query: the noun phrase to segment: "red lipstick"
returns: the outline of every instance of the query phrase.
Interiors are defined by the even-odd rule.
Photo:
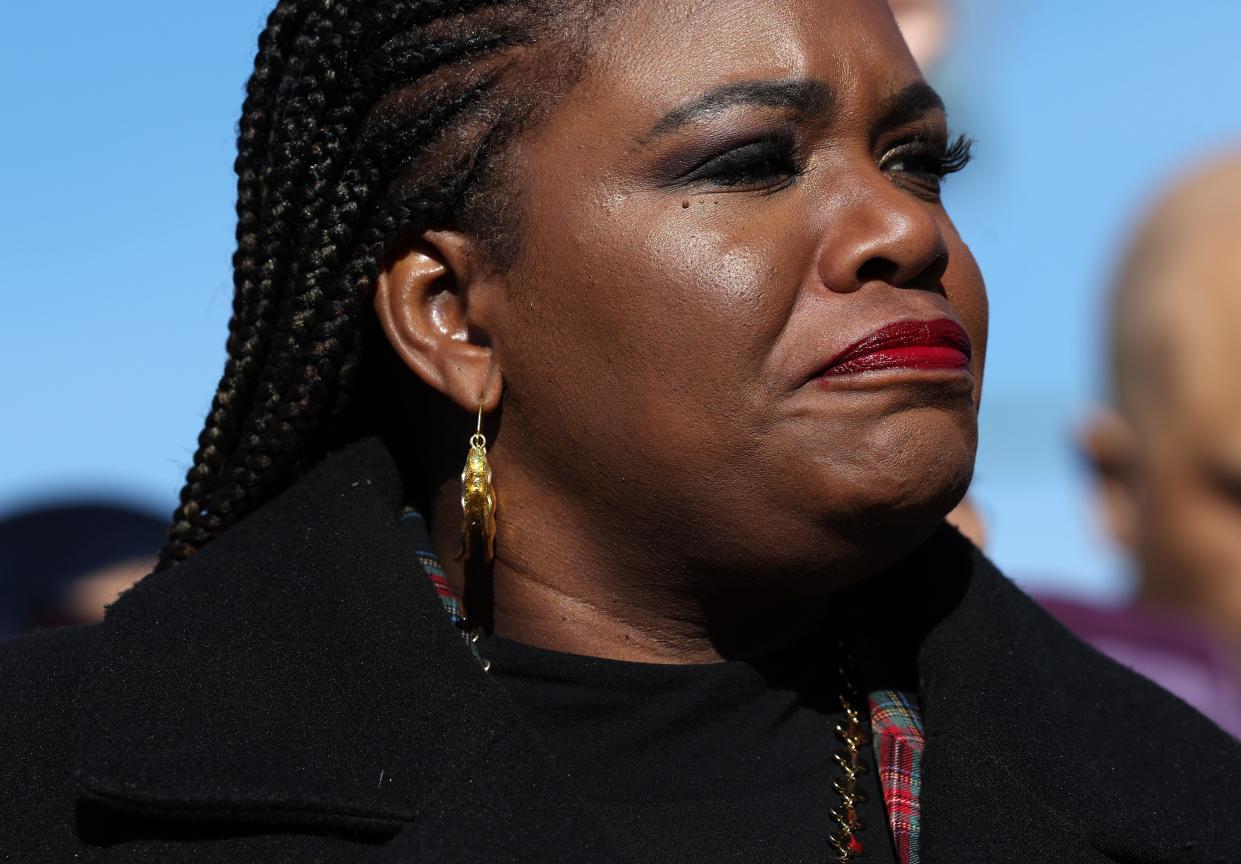
[[[969,337],[960,325],[948,318],[930,321],[904,321],[885,326],[849,346],[830,360],[819,376],[834,376],[886,369],[940,370],[964,369],[968,367],[972,349]]]

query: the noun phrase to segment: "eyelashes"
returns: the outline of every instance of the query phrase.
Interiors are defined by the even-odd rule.
[[[797,152],[796,142],[791,134],[782,133],[747,142],[706,160],[684,176],[683,181],[688,184],[706,184],[733,190],[768,190],[783,185],[801,173]]]
[[[959,135],[950,141],[919,137],[893,147],[884,154],[879,163],[880,168],[899,177],[902,181],[910,180],[937,195],[945,178],[964,169],[972,159],[973,140],[965,135]]]
[[[733,147],[702,162],[679,178],[680,184],[712,187],[726,191],[777,191],[793,182],[805,172],[805,163],[792,133],[778,133]],[[973,139],[961,134],[950,140],[921,134],[890,148],[878,161],[878,167],[895,178],[896,182],[911,184],[917,193],[938,195],[944,178],[965,169],[972,157]]]
[[[974,139],[964,134],[959,134],[945,150],[942,161],[939,166],[941,177],[961,171],[971,162],[973,155]]]

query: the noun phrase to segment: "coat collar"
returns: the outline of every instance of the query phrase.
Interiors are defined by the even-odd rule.
[[[573,833],[573,803],[560,797],[551,760],[450,624],[425,574],[416,569],[417,543],[397,522],[403,495],[396,466],[380,442],[370,439],[331,456],[284,493],[182,564],[143,580],[112,607],[99,631],[99,652],[90,674],[77,779],[88,800],[140,815],[178,819],[235,819],[391,835],[411,821],[427,827],[390,844],[410,858],[471,862],[488,843],[504,861],[598,860]],[[1241,756],[1229,738],[1193,712],[1080,644],[1007,581],[955,531],[943,528],[908,563],[864,587],[854,602],[872,604],[869,620],[886,633],[901,633],[916,663],[927,741],[923,763],[921,861],[1129,860],[1206,861],[1210,849],[1229,849],[1226,833],[1237,821],[1223,803],[1210,820],[1193,819],[1204,794],[1235,802],[1231,778],[1241,771]],[[1164,746],[1173,729],[1194,758],[1192,795],[1184,779],[1151,785],[1150,776],[1181,777],[1191,768]]]
[[[1053,810],[1036,794],[1011,750],[1015,725],[1001,731],[999,741],[987,741],[981,733],[993,725],[997,710],[1010,698],[1022,699],[1023,689],[1008,674],[1020,659],[1011,640],[997,634],[1023,618],[1023,626],[1046,630],[1033,603],[1013,587],[956,530],[944,525],[909,561],[858,589],[850,598],[871,632],[900,634],[885,641],[868,638],[869,676],[902,676],[913,665],[926,744],[921,766],[919,851],[923,862],[984,860],[996,864],[1042,860],[1106,862]]]
[[[975,547],[946,525],[905,564],[867,589],[877,609],[871,619],[902,631],[914,647],[926,742],[922,766],[922,862],[1134,861],[1209,862],[1228,860],[1238,852],[1234,826],[1241,823],[1241,801],[1235,793],[1235,777],[1241,776],[1241,749],[1222,730],[1161,689],[1086,646],[1002,575]]]
[[[79,786],[90,798],[144,811],[191,817],[249,810],[292,822],[337,822],[365,830],[388,830],[425,808],[447,778],[467,772],[512,728],[514,712],[450,624],[427,578],[418,570],[415,541],[398,523],[402,492],[396,467],[380,442],[370,439],[331,456],[290,489],[181,564],[143,580],[109,609],[100,631],[101,648],[92,675],[78,775]]]

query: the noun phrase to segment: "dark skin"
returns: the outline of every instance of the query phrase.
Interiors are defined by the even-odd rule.
[[[817,622],[825,595],[881,572],[913,551],[963,495],[972,474],[987,322],[986,292],[975,262],[940,203],[932,155],[943,153],[946,122],[881,0],[634,4],[596,35],[587,73],[543,121],[514,144],[513,173],[525,203],[517,260],[499,272],[467,233],[434,230],[393,260],[381,279],[375,305],[393,346],[417,375],[469,413],[503,414],[487,427],[499,501],[496,558],[491,568],[470,567],[469,580],[490,579],[489,610],[470,610],[507,637],[561,651],[647,662],[708,662],[770,651]],[[888,323],[944,318],[963,324],[974,349],[968,370],[880,369],[825,381],[816,375],[837,352]],[[459,487],[454,477],[440,488],[431,519],[435,549],[447,565],[460,548]],[[470,603],[466,569],[457,564],[448,575]]]

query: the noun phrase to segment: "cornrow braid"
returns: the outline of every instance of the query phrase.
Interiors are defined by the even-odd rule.
[[[195,452],[159,564],[161,570],[189,556],[292,481],[305,466],[344,440],[374,431],[381,421],[358,395],[383,367],[371,304],[375,280],[384,256],[404,239],[435,225],[474,229],[498,266],[512,256],[514,227],[504,221],[503,160],[505,145],[577,74],[584,49],[581,36],[594,9],[589,3],[567,0],[280,0],[261,35],[239,125],[236,170],[238,182],[234,293],[225,367]]]

